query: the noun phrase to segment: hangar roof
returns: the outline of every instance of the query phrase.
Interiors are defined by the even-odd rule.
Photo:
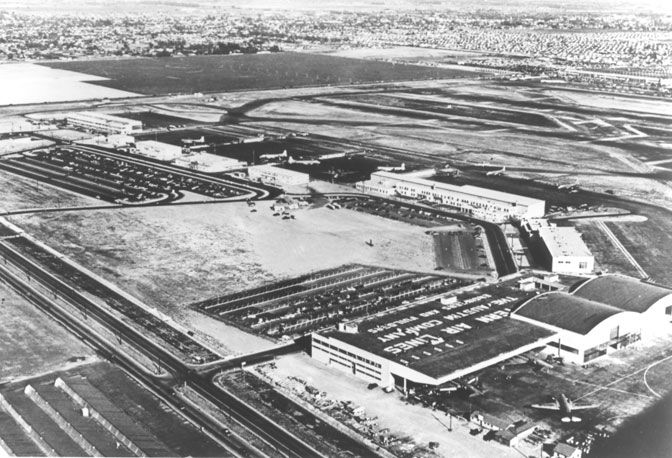
[[[585,336],[596,326],[606,319],[623,311],[621,309],[561,292],[552,292],[533,297],[512,313],[517,315],[562,329],[571,331]]]
[[[603,275],[590,280],[578,286],[573,293],[576,297],[601,302],[625,311],[629,311],[641,313],[645,312],[653,305],[661,299],[672,294],[672,290],[643,282],[634,278],[617,275]]]

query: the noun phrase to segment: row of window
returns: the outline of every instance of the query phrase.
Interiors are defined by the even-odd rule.
[[[332,345],[325,341],[317,338],[313,337],[313,345],[318,347],[325,351],[332,353],[328,351],[330,349],[342,354],[344,354],[351,358],[352,361],[356,360],[378,369],[382,367],[379,363],[375,362],[363,357],[344,350],[336,346]]]
[[[577,354],[579,353],[578,349],[576,349],[572,347],[567,346],[555,341],[550,341],[547,345],[554,348],[561,348],[559,349],[570,353]]]

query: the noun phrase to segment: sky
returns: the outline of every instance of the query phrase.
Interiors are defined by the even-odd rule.
[[[129,12],[148,10],[162,7],[167,11],[178,11],[182,9],[197,9],[204,10],[236,8],[241,10],[241,4],[246,9],[276,9],[313,11],[328,10],[374,10],[381,9],[390,10],[423,9],[472,11],[480,9],[489,9],[510,12],[530,12],[534,11],[555,12],[650,13],[672,14],[672,0],[666,0],[480,0],[328,0],[323,2],[311,0],[236,0],[0,0],[0,8],[24,11],[42,11],[103,12],[108,10],[118,12],[122,3]]]

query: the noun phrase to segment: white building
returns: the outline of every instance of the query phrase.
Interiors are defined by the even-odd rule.
[[[546,269],[556,273],[575,275],[583,275],[592,273],[595,265],[595,259],[583,240],[580,233],[572,226],[558,226],[543,219],[525,220],[523,226],[533,238],[538,238],[537,244],[539,254],[543,256]]]
[[[488,285],[472,285],[451,295],[451,300],[432,299],[419,301],[349,322],[341,323],[336,331],[313,333],[311,337],[311,356],[319,361],[369,382],[374,382],[384,387],[400,386],[406,389],[408,385],[418,384],[436,386],[458,379],[536,348],[543,347],[556,334],[543,327],[509,318],[510,308],[530,294],[519,291],[512,282],[508,287]]]
[[[135,143],[135,138],[132,136],[124,134],[110,134],[108,135],[100,135],[92,138],[88,138],[83,140],[76,140],[75,143],[82,144],[86,144],[100,146],[110,148],[120,148],[128,146]]]
[[[73,126],[101,132],[128,134],[132,134],[141,131],[143,126],[141,121],[95,112],[73,112],[66,115],[66,120],[69,125]]]
[[[207,153],[190,153],[176,158],[174,162],[177,166],[208,173],[213,173],[226,172],[234,170],[238,170],[247,167],[246,163],[234,159]]]
[[[288,169],[269,164],[250,166],[248,169],[248,173],[250,180],[262,182],[268,184],[282,187],[289,186],[299,186],[308,184],[310,180],[309,174]]]
[[[478,218],[494,222],[503,222],[511,218],[517,219],[536,218],[544,217],[545,209],[545,201],[538,199],[467,185],[460,186],[430,180],[425,177],[426,173],[399,174],[383,171],[379,171],[371,174],[370,180],[356,183],[356,188],[361,191],[390,196],[400,196],[437,202]]]
[[[640,340],[646,327],[641,314],[631,311],[626,311],[603,303],[585,299],[561,292],[549,292],[537,296],[527,301],[511,313],[512,318],[545,328],[556,333],[556,337],[547,342],[544,352],[577,364],[585,364],[599,357],[613,352]]]
[[[164,161],[172,161],[182,156],[182,148],[171,144],[150,140],[140,141],[136,142],[136,149],[135,153],[141,155],[154,159]]]

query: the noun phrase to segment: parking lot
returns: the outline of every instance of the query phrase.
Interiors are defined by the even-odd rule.
[[[179,199],[183,190],[214,198],[224,198],[242,195],[242,191],[231,188],[223,184],[207,182],[192,177],[182,176],[177,173],[170,173],[132,162],[108,157],[89,151],[83,151],[65,147],[53,148],[28,152],[19,157],[0,161],[0,168],[18,174],[109,202],[132,203],[171,201]]]
[[[333,269],[321,271],[262,287],[194,303],[191,307],[216,318],[269,337],[295,337],[320,329],[329,328],[345,318],[354,318],[394,307],[422,296],[438,294],[463,286],[469,282],[455,278],[352,264]]]

